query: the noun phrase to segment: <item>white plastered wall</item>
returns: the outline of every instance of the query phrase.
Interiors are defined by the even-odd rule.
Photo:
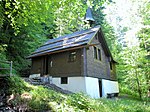
[[[98,78],[87,77],[85,78],[86,84],[86,90],[87,94],[91,96],[93,98],[100,98],[99,89],[99,83]]]
[[[68,77],[68,84],[61,84],[61,78],[53,78],[52,80],[53,84],[57,85],[57,86],[62,88],[63,89],[68,90],[75,93],[82,92],[92,97],[93,98],[98,98],[100,97],[99,90],[99,82],[98,78],[86,77]],[[107,93],[119,93],[118,81],[117,83],[117,81],[113,81],[102,79],[102,96],[105,97],[107,96]]]
[[[99,87],[98,80],[97,78],[85,77],[68,77],[68,84],[61,84],[61,78],[53,78],[53,83],[59,87],[64,88],[62,89],[68,90],[75,93],[81,92],[85,93],[93,98],[99,98]]]
[[[86,93],[85,80],[85,78],[83,77],[68,77],[68,84],[61,84],[61,78],[53,78],[52,80],[53,84],[57,85],[57,86],[62,88],[63,89],[68,90],[75,93],[80,92]]]
[[[102,79],[102,96],[106,97],[107,95],[107,93],[119,93],[118,81],[117,83],[117,81],[113,81]]]

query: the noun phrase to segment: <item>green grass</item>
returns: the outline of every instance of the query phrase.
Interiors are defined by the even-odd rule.
[[[150,112],[150,103],[146,103],[145,101],[141,101],[134,99],[133,99],[130,97],[121,98],[109,99],[102,98],[98,99],[93,99],[86,95],[81,93],[74,94],[68,95],[63,94],[56,92],[56,91],[45,88],[42,86],[34,86],[27,83],[22,80],[18,77],[12,77],[10,80],[10,87],[9,91],[16,95],[20,94],[19,95],[19,97],[13,101],[13,104],[16,105],[23,102],[27,102],[28,107],[28,111],[32,111],[39,112],[43,111],[50,110],[53,112],[98,112]],[[23,94],[26,94],[32,97],[32,99],[23,99],[21,95]]]
[[[100,99],[100,101],[101,101],[111,108],[111,111],[114,112],[150,112],[150,104],[143,101],[135,100],[128,98],[123,98],[121,99],[113,99],[115,100],[111,99],[112,100],[108,99],[107,100],[105,99]]]

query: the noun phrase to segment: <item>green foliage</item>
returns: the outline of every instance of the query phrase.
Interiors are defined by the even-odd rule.
[[[13,95],[14,93],[15,99],[12,101],[13,105],[18,106],[18,105],[27,104],[28,111],[43,111],[62,112],[69,112],[67,111],[76,112],[148,112],[150,109],[150,105],[148,102],[147,104],[144,102],[136,100],[132,98],[128,98],[110,99],[100,98],[102,99],[93,99],[82,93],[73,94],[69,95],[65,95],[50,89],[48,89],[42,86],[34,86],[27,83],[22,80],[21,78],[17,77],[14,77],[10,78],[11,87],[10,85]]]
[[[134,97],[138,98],[138,93],[134,91],[134,90],[129,87],[127,83],[124,84],[123,82],[121,85],[120,83],[120,88],[119,89],[120,93],[125,93],[123,94],[132,95],[130,96]]]
[[[100,100],[101,101],[107,105],[109,105],[109,107],[110,107],[112,112],[149,112],[149,109],[150,111],[149,105],[145,105],[144,102],[142,102],[128,98],[124,98],[124,99],[108,100],[104,99]]]
[[[8,79],[9,88],[9,92],[13,93],[17,93],[20,94],[26,91],[29,91],[30,89],[31,88],[27,87],[27,84],[24,80],[17,76],[13,76]]]
[[[147,82],[147,71],[145,71],[145,68],[149,67],[145,64],[146,59],[145,58],[145,54],[146,52],[142,50],[142,49],[138,47],[140,46],[133,46],[129,48],[125,48],[123,52],[119,54],[121,55],[119,56],[123,59],[122,60],[120,64],[119,66],[118,64],[118,69],[119,69],[118,73],[120,73],[122,79],[121,78],[122,83],[121,81],[122,90],[127,91],[125,92],[129,91],[131,92],[128,92],[129,94],[132,93],[132,95],[134,90],[135,94],[134,92],[135,96],[138,92],[140,98],[148,97],[147,96],[148,87]]]
[[[6,60],[6,52],[5,54],[6,46],[8,45],[0,45],[0,61],[2,61]],[[0,68],[8,68],[10,66],[8,64],[4,63],[1,62],[0,64]],[[1,70],[0,73],[3,74],[9,74],[9,71],[3,70]]]
[[[60,108],[61,103],[63,107],[63,105],[64,101],[66,100],[66,96],[49,89],[44,88],[41,86],[36,87],[33,91],[32,89],[30,92],[32,96],[32,100],[29,103],[30,108],[32,111],[41,110],[49,110],[49,109],[54,111],[55,110],[57,109],[58,111]],[[55,108],[54,106],[55,104]]]
[[[52,38],[86,28],[84,21],[84,17],[87,7],[91,7],[93,10],[93,16],[96,21],[95,25],[101,25],[103,31],[107,42],[110,49],[113,55],[114,59],[116,59],[121,64],[117,68],[118,77],[119,81],[123,85],[122,90],[127,92],[133,94],[133,91],[129,92],[131,90],[139,93],[146,97],[146,95],[150,78],[149,73],[150,69],[149,68],[149,61],[144,58],[149,56],[149,30],[147,26],[149,25],[149,5],[147,1],[145,3],[146,5],[142,7],[141,13],[143,20],[143,25],[146,25],[140,32],[138,37],[140,38],[140,49],[136,50],[136,48],[128,49],[121,49],[121,47],[118,43],[118,41],[114,32],[113,27],[110,26],[105,19],[105,14],[104,16],[103,10],[106,6],[107,3],[113,3],[106,0],[100,0],[102,1],[94,0],[96,1],[90,0],[85,1],[83,0],[40,0],[36,1],[26,0],[14,0],[16,1],[8,0],[2,0],[0,3],[0,58],[3,60],[13,60],[13,68],[15,69],[15,73],[18,72],[22,75],[27,71],[29,71],[31,63],[30,61],[26,59],[27,56],[47,40],[47,39]],[[130,27],[120,27],[120,24],[118,28],[120,32],[121,30],[120,35],[124,35],[126,31],[130,29]],[[0,66],[7,67],[7,65],[0,63]],[[121,21],[121,18],[117,18],[116,17],[117,21]],[[8,73],[6,72],[0,71],[2,73]],[[128,87],[129,91],[127,89]]]
[[[94,110],[93,106],[90,104],[90,99],[87,98],[89,97],[84,95],[84,94],[79,93],[77,94],[73,94],[69,97],[67,103],[68,101],[68,104],[72,106],[76,106],[78,108],[82,110],[86,110],[86,111],[90,110]]]
[[[142,68],[144,72],[146,80],[146,84],[145,85],[147,84],[149,86],[144,88],[145,90],[143,91],[148,91],[146,90],[150,89],[150,66],[149,68],[150,64],[150,28],[149,30],[150,25],[150,21],[149,16],[150,12],[149,8],[150,10],[150,5],[148,0],[145,0],[144,2],[144,6],[141,7],[139,11],[142,17],[143,23],[142,21],[143,27],[140,31],[139,31],[137,35],[140,43],[140,48],[143,50],[145,58],[143,59],[144,67]]]
[[[149,24],[149,18],[148,20],[149,10],[150,6],[148,1],[146,0],[141,3],[145,4],[139,8],[139,11],[141,16],[143,20],[143,28],[138,32],[137,36],[139,40],[139,44],[132,46],[133,47],[128,46],[128,48],[123,49],[123,52],[119,54],[120,59],[122,58],[120,65],[118,67],[118,74],[120,74],[121,82],[121,86],[122,84],[121,90],[122,90],[127,93],[128,90],[128,94],[131,94],[137,96],[137,92],[142,98],[147,98],[148,95],[147,94],[150,87],[149,88],[150,80],[150,67],[149,69],[150,64],[149,55],[150,40],[149,33],[150,35]]]
[[[32,24],[33,22],[30,14],[34,13],[32,12],[28,11],[32,9],[29,8],[27,9],[29,2],[30,1],[26,1],[22,3],[19,1],[13,1],[9,0],[7,1],[0,1],[0,6],[2,10],[1,13],[2,22],[0,26],[0,46],[1,46],[6,49],[3,51],[6,58],[6,60],[11,60],[15,63],[12,64],[15,66],[13,66],[16,71],[19,72],[24,69],[28,69],[28,65],[30,64],[26,59],[26,58],[30,53],[34,51],[34,49],[46,40],[46,36],[40,33],[43,31],[41,23],[36,23],[37,26],[35,28],[35,23],[34,25]],[[31,2],[31,7],[33,2]],[[29,18],[30,16],[30,20],[28,20]],[[27,2],[28,4],[24,3]]]
[[[86,95],[82,93],[75,93],[77,94],[73,94],[68,97],[67,98],[67,104],[79,109],[86,112],[92,112],[90,111],[94,112],[92,111],[97,112],[107,112],[111,111],[111,110],[108,105],[106,105],[100,100],[96,101],[98,100],[93,99]]]
[[[70,33],[79,30],[84,29],[85,24],[84,21],[84,17],[86,10],[88,6],[93,6],[95,16],[100,16],[102,19],[104,15],[102,13],[100,8],[99,7],[103,5],[105,2],[105,0],[101,1],[96,1],[88,0],[88,3],[82,0],[48,0],[38,0],[38,3],[36,0],[31,2],[30,0],[17,0],[13,1],[11,0],[3,1],[4,0],[0,1],[0,30],[0,49],[1,51],[1,47],[5,46],[5,50],[3,54],[6,58],[6,60],[12,60],[13,62],[14,68],[19,74],[23,74],[24,73],[30,69],[30,62],[26,58],[32,52],[42,44],[48,39],[50,38],[54,38],[58,36]],[[100,24],[103,23],[101,19],[97,17],[97,21],[101,21],[96,24]]]
[[[150,45],[150,41],[149,33],[150,35],[149,27],[150,20],[148,19],[149,17],[150,10],[149,12],[150,5],[148,0],[140,1],[134,1],[134,0],[130,2],[137,3],[139,8],[137,12],[139,13],[138,17],[144,19],[143,20],[143,24],[142,29],[140,30],[136,36],[139,37],[136,39],[139,39],[136,45],[131,45],[129,42],[133,40],[126,41],[125,46],[122,47],[117,45],[116,47],[116,39],[112,41],[113,43],[107,39],[109,43],[110,43],[112,47],[115,47],[115,50],[113,50],[113,53],[115,57],[119,63],[119,65],[117,65],[117,68],[118,80],[120,84],[120,88],[121,92],[132,95],[136,97],[138,96],[144,98],[148,98],[147,92],[148,92],[150,81],[150,67],[149,52]],[[133,21],[130,23],[133,24],[133,25],[129,26],[131,25],[125,26],[127,25],[126,23],[124,28],[123,22],[124,24],[123,20],[124,18],[120,16],[122,15],[116,14],[116,13],[119,7],[116,7],[118,3],[114,3],[114,9],[112,6],[112,11],[110,11],[110,14],[114,13],[116,20],[118,24],[116,26],[116,30],[118,30],[118,35],[119,33],[120,37],[117,37],[118,42],[121,41],[122,36],[125,38],[127,37],[123,36],[124,35],[127,33],[125,32],[129,31],[134,28],[133,26],[134,24],[137,26],[139,25],[135,22],[140,22],[133,19],[138,18],[134,16],[131,17]],[[121,27],[120,23],[121,24],[123,25]],[[130,34],[131,38],[133,37]],[[131,15],[129,12],[129,16]],[[134,14],[135,13],[131,14],[134,15]],[[133,36],[135,39],[134,35]]]

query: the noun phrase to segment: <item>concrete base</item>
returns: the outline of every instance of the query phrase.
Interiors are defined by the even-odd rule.
[[[107,97],[107,94],[115,93],[119,93],[118,81],[117,83],[117,81],[113,81],[102,79],[102,95],[103,97]]]
[[[86,77],[68,77],[68,83],[66,84],[61,84],[61,78],[54,78],[53,76],[52,80],[53,84],[57,85],[57,86],[62,88],[63,89],[68,90],[75,93],[82,92],[92,97],[93,98],[100,98],[100,93],[99,80],[98,78]],[[107,97],[107,93],[119,93],[118,84],[118,82],[117,81],[113,81],[102,79],[102,95],[103,97]]]

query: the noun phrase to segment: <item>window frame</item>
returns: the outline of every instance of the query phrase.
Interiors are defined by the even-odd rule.
[[[63,84],[68,84],[68,77],[61,77],[60,79],[60,83]]]
[[[94,54],[93,52],[94,56],[94,59],[101,61],[102,59],[102,54],[101,49],[95,46],[93,46]]]
[[[101,62],[102,57],[101,54],[101,49],[98,49],[97,53],[98,51],[98,57]]]
[[[71,51],[73,52],[69,52],[68,61],[69,62],[75,62],[77,57],[76,53],[77,55],[77,52],[75,51]]]
[[[98,59],[97,51],[97,47],[94,46],[93,49],[94,47],[94,59]]]

